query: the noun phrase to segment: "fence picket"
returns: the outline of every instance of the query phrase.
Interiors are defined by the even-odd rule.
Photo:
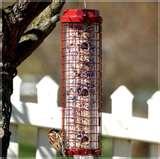
[[[37,85],[37,93],[38,97],[39,111],[41,110],[42,118],[46,121],[42,121],[45,125],[45,122],[50,122],[50,120],[54,114],[54,118],[59,113],[55,114],[55,113],[58,108],[57,101],[58,86],[49,76],[45,76],[45,77],[41,79],[39,83]],[[48,141],[48,129],[40,128],[38,128],[37,149],[36,155],[36,159],[42,159],[46,158],[49,159],[54,157],[55,155],[56,157],[56,152],[51,146]],[[54,128],[54,123],[53,126]]]
[[[52,158],[56,156],[56,151],[52,148],[51,147],[51,146],[48,141],[48,130],[43,128],[38,128],[37,141],[37,148],[36,155],[36,159],[46,159],[44,158],[49,159],[54,159]]]
[[[150,159],[160,159],[160,145],[158,144],[150,144]]]
[[[112,140],[112,157],[113,155],[112,159],[119,159],[123,158],[123,159],[127,158],[125,159],[131,158],[132,152],[132,145],[131,140],[119,139],[115,139],[117,138],[113,139]]]
[[[132,118],[132,106],[133,96],[131,92],[124,86],[120,86],[111,96],[112,106],[111,104],[112,111],[112,115],[124,129],[127,129],[128,127],[128,121],[129,123],[131,116]],[[121,139],[117,138],[114,138],[112,139],[113,143],[113,149],[112,151],[113,159],[117,159],[121,157],[131,157],[131,152],[132,144],[130,140]]]
[[[148,105],[148,117],[150,121],[152,126],[151,128],[151,130],[153,126],[154,128],[156,127],[158,128],[159,126],[157,122],[159,122],[160,120],[160,91],[156,91],[158,92],[154,93],[152,97],[147,101]],[[160,159],[160,144],[158,144],[152,143],[154,144],[150,144],[150,157],[151,159],[155,158],[156,159]],[[157,136],[159,135],[157,131]]]
[[[10,129],[11,133],[12,132],[11,136],[11,140],[8,150],[8,158],[11,159],[15,159],[19,158],[19,145],[17,139],[18,139],[18,135],[17,131],[18,129],[18,125],[16,124],[11,124]],[[19,76],[16,76],[13,80],[13,93],[11,97],[11,102],[13,103],[19,101],[20,101],[20,89],[22,80],[21,79]]]
[[[11,137],[11,142],[9,146],[8,153],[8,159],[15,159],[19,158],[19,150],[18,135],[17,131],[18,129],[18,125],[14,124],[10,126],[10,131],[12,132]]]

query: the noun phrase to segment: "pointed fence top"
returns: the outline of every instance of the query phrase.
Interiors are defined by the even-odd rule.
[[[13,80],[14,84],[16,84],[20,85],[22,81],[22,80],[19,76],[15,76]]]
[[[22,81],[20,77],[19,76],[15,76],[17,77],[14,77],[13,82],[13,93],[11,97],[11,99],[12,103],[17,102],[21,101],[20,100],[20,89]]]
[[[56,105],[57,107],[57,101],[58,89],[58,85],[50,76],[46,76],[44,77],[43,77],[37,85],[37,89],[38,103],[40,103],[44,105]]]
[[[117,118],[121,119],[131,117],[132,115],[132,105],[133,97],[134,97],[132,93],[126,88],[128,87],[126,87],[122,85],[123,86],[121,86],[116,90],[114,92],[111,96],[112,105],[111,110],[112,108],[112,114]]]
[[[149,105],[153,103],[155,105],[159,107],[160,107],[160,91],[156,91],[158,92],[155,92],[152,96],[147,102]]]
[[[58,89],[58,85],[50,76],[46,76],[42,78],[37,85],[37,88],[41,89],[50,90],[52,89],[50,88],[54,89],[52,88],[57,89]]]
[[[154,121],[155,122],[157,122],[160,118],[160,91],[158,91],[154,93],[151,98],[147,101],[148,105],[148,117]]]
[[[125,98],[126,99],[127,98],[131,100],[135,97],[133,95],[126,86],[122,85],[123,86],[119,86],[113,93],[112,92],[111,99],[117,98],[115,99],[119,98],[117,99],[122,98],[124,99]]]

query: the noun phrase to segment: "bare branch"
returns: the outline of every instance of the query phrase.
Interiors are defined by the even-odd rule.
[[[14,64],[18,65],[34,51],[43,41],[51,32],[55,27],[59,19],[59,14],[64,4],[64,2],[60,2],[62,1],[58,2],[55,3],[53,1],[52,4],[48,7],[36,18],[35,19],[24,34],[23,35],[20,41],[17,45],[16,52],[16,61],[14,61]]]
[[[17,27],[18,26],[22,26],[19,29],[19,36],[21,36],[26,29],[27,27],[37,15],[39,15],[51,2],[51,0],[45,0],[45,3],[44,0],[38,0],[34,2],[31,0],[20,0],[12,6],[5,9],[4,10],[9,20],[12,25]]]
[[[20,39],[23,33],[34,18],[42,12],[51,2],[51,0],[45,0],[45,2],[41,2],[44,0],[36,0],[36,2],[34,2],[31,0],[19,0],[18,2],[13,4],[12,6],[8,6],[7,8],[3,9],[2,20],[3,18],[3,31],[5,38],[3,38],[3,59],[8,59],[12,60],[14,58],[14,54],[17,43]]]

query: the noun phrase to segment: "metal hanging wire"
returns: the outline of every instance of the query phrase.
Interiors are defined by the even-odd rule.
[[[84,4],[84,7],[86,10],[87,6],[86,0],[83,0]]]

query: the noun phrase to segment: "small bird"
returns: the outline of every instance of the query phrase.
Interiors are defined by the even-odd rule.
[[[48,133],[48,136],[49,142],[53,147],[61,156],[65,157],[64,145],[63,140],[63,132],[61,131],[62,132],[58,132],[54,129],[50,129]]]

